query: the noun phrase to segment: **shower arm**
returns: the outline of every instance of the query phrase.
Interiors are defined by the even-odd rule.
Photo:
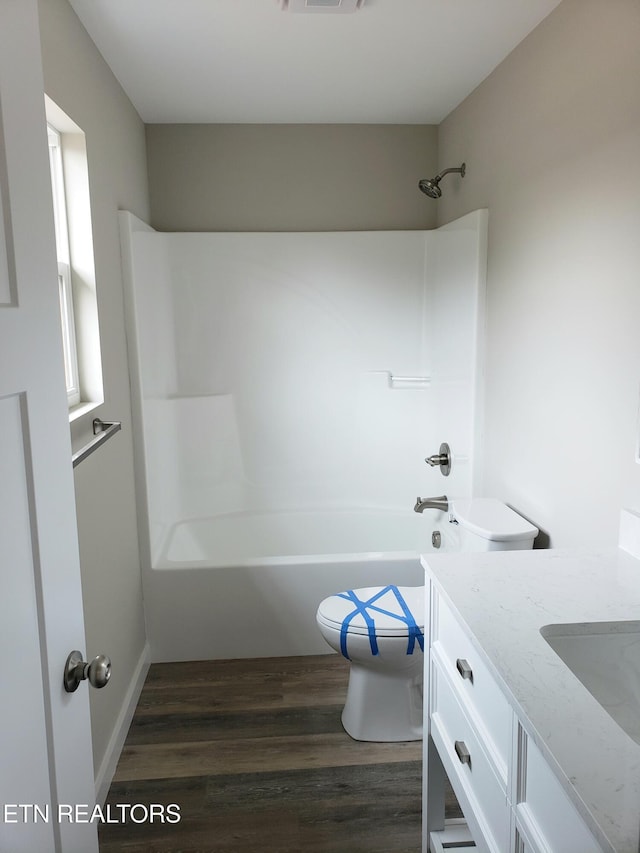
[[[461,167],[452,168],[448,168],[439,173],[434,180],[438,182],[446,175],[450,173],[459,173],[463,178],[465,175],[466,167],[464,163]]]

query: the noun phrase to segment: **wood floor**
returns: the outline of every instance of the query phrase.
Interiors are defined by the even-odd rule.
[[[419,853],[421,826],[421,743],[378,744],[354,742],[342,729],[340,719],[348,676],[348,664],[339,655],[161,664],[151,666],[107,800],[115,816],[123,814],[123,805],[137,805],[128,821],[100,825],[100,853],[339,853]],[[144,820],[153,803],[155,816],[160,817],[160,806],[179,805],[180,823]],[[448,798],[448,817],[460,814],[451,792]]]

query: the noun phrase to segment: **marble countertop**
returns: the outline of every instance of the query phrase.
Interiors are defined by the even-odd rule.
[[[543,626],[558,623],[599,622],[640,619],[640,561],[620,548],[596,550],[547,550],[423,555],[422,563],[443,597],[467,627],[471,639],[505,693],[525,726],[603,849],[617,853],[638,853],[640,838],[640,746],[621,729],[566,666],[539,633]]]

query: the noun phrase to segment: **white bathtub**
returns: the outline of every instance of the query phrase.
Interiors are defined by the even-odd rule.
[[[261,512],[238,512],[180,522],[171,526],[154,567],[160,569],[170,569],[182,565],[193,567],[219,568],[231,566],[258,566],[270,561],[305,564],[321,562],[369,560],[394,554],[398,559],[430,550],[433,525],[429,513],[421,515],[405,510],[363,509],[350,508],[339,510],[306,510]]]
[[[390,583],[413,586],[424,584],[418,555],[432,550],[431,537],[436,526],[442,531],[443,545],[446,549],[448,521],[443,513],[431,511],[419,515],[409,510],[351,509],[338,510],[235,513],[179,522],[170,528],[151,570],[152,582],[145,584],[154,661],[322,654],[329,651],[318,631],[315,620],[316,607],[323,598],[344,589]]]

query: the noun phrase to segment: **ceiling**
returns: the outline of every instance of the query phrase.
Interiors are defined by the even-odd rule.
[[[367,0],[359,11],[349,14],[282,12],[278,0],[70,0],[71,4],[145,123],[358,123],[437,124],[481,82],[532,29],[557,6],[560,0]]]

